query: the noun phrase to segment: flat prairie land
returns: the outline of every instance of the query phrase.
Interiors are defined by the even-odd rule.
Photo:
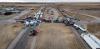
[[[88,24],[87,26],[87,30],[96,36],[100,39],[100,23],[95,23],[97,24],[92,23],[94,24]]]
[[[91,33],[95,35],[99,38],[100,38],[100,13],[99,15],[100,11],[100,3],[71,3],[73,4],[63,5],[65,6],[60,6],[61,8],[66,10],[67,11],[66,14],[71,15],[69,16],[75,17],[81,20],[82,22],[80,23],[83,23],[86,22],[87,30]],[[97,19],[98,19],[98,20],[97,21]],[[83,22],[83,21],[84,21],[85,22]],[[91,23],[92,22],[94,23]]]
[[[1,38],[0,43],[0,49],[5,49],[8,45],[19,33],[19,30],[20,32],[23,26],[22,24],[2,24],[4,25],[0,25],[0,40]]]
[[[35,43],[35,47],[34,45],[35,49],[85,49],[84,45],[78,40],[77,39],[77,38],[74,34],[69,26],[64,26],[63,24],[49,23],[43,23],[38,27],[40,31],[41,32],[37,34],[37,38]]]

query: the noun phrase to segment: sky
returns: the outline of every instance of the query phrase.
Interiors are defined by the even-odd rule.
[[[0,2],[100,2],[100,0],[0,0]]]

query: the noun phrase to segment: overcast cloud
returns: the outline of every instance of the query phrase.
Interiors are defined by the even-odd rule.
[[[100,0],[0,0],[0,2],[100,2]]]

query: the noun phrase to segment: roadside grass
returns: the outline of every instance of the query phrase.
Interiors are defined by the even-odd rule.
[[[6,48],[11,41],[17,36],[19,31],[21,31],[22,27],[22,24],[7,24],[9,25],[6,24],[4,25],[0,25],[0,49],[6,49]]]

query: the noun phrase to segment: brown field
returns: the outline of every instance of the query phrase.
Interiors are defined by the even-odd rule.
[[[40,31],[40,33],[38,33],[35,45],[35,49],[85,49],[84,45],[78,40],[77,39],[77,38],[74,34],[72,30],[71,32],[71,28],[68,26],[69,27],[64,27],[66,26],[62,24],[50,23],[43,23],[38,27]]]
[[[60,6],[63,8],[70,11],[75,13],[79,13],[88,14],[96,17],[100,17],[100,13],[99,15],[100,11],[99,13],[100,9],[100,3],[72,3],[68,4],[67,6],[67,4],[63,6]]]
[[[3,39],[1,40],[0,41],[0,49],[6,49],[7,47],[12,41],[19,33],[23,28],[25,26],[20,23],[16,23],[8,24],[4,24],[0,23],[0,39]],[[33,9],[32,12],[22,16],[19,18],[24,18],[28,16],[33,16],[35,11],[39,8],[37,7],[30,7],[30,9]],[[0,20],[4,20],[11,19],[15,16],[19,15],[18,14],[14,14],[12,15],[6,16],[2,15],[4,16],[0,16]],[[28,6],[28,8],[29,8],[29,7]]]
[[[22,28],[23,27],[22,24],[18,24],[14,23],[15,24],[6,24],[0,25],[0,40],[1,38],[0,43],[0,49],[5,49],[11,41],[15,38],[18,33]]]
[[[96,23],[98,24],[88,24],[87,27],[88,31],[95,35],[100,39],[100,23]]]
[[[100,10],[78,10],[76,11],[77,13],[82,12],[80,13],[91,15],[95,17],[99,17],[100,19]]]
[[[60,7],[64,9],[68,12],[65,13],[71,16],[75,17],[81,20],[82,21],[85,21],[87,25],[87,30],[91,33],[95,35],[100,38],[100,33],[99,35],[100,31],[100,22],[99,21],[95,21],[96,19],[93,17],[98,17],[96,18],[100,19],[100,13],[99,15],[100,11],[100,3],[73,3],[71,4],[66,5]],[[91,24],[92,21],[94,21],[96,22],[94,22]],[[89,10],[86,10],[87,9]],[[90,16],[89,17],[89,15],[90,15]],[[91,16],[92,16],[92,17],[91,18]],[[84,22],[82,22],[82,23],[83,23]],[[99,23],[96,23],[97,22]]]
[[[48,23],[44,24],[44,23],[40,25],[39,28],[41,32],[37,35],[37,39],[35,49],[85,49],[81,42],[79,41],[78,41],[76,36],[75,36],[70,28],[71,27],[66,27],[62,24],[58,24]],[[64,4],[54,4],[58,6],[54,6],[56,7],[60,6],[59,7],[67,10],[69,10],[65,13],[71,16],[73,16],[81,20],[82,21],[86,21],[88,23],[87,26],[88,31],[95,35],[99,38],[100,38],[100,24],[96,23],[98,24],[93,23],[95,24],[89,24],[89,22],[96,20],[95,18],[87,16],[88,15],[83,15],[81,14],[86,14],[93,15],[95,17],[100,17],[99,10],[95,11],[97,10],[80,10],[83,9],[90,9],[95,8],[99,9],[100,7],[100,3],[86,3],[88,4],[82,3],[77,3],[79,4],[73,3],[74,4],[70,3],[66,3],[66,5]],[[23,27],[23,25],[18,23],[19,24],[13,23],[15,24],[6,24],[4,25],[0,24],[0,39],[3,39],[1,40],[0,41],[0,49],[5,49],[12,40],[16,37]],[[28,4],[24,3],[24,6],[21,2],[21,4],[19,3],[15,4],[14,2],[13,5],[10,3],[11,4],[0,3],[1,7],[3,5],[8,6],[14,6],[18,7],[17,6],[22,8],[26,8],[33,9],[31,8],[35,9],[31,11],[33,12],[27,15],[22,16],[21,18],[24,18],[29,15],[32,16],[35,11],[36,13],[36,11],[39,7],[41,5],[45,5],[43,4]],[[49,5],[53,6],[52,4]],[[2,18],[1,15],[0,18]],[[57,16],[59,16],[58,14]],[[69,12],[70,11],[72,12]]]

